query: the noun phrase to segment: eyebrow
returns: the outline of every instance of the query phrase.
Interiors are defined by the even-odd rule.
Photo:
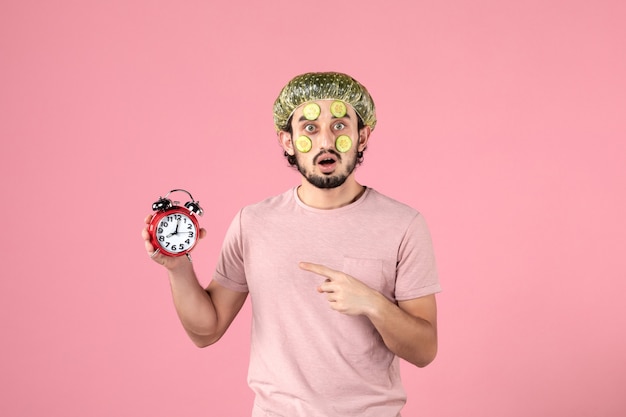
[[[337,117],[333,115],[332,115],[331,119],[346,118],[350,119],[351,118],[349,114],[347,112],[345,115],[341,117]],[[307,121],[314,121],[318,119],[312,120],[308,120],[303,114],[298,120],[298,122]]]

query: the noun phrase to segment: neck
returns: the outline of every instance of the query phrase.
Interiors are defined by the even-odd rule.
[[[318,188],[309,183],[304,177],[302,183],[297,192],[300,199],[303,203],[311,207],[319,209],[336,209],[350,204],[357,200],[365,191],[365,187],[361,185],[351,176],[345,183],[338,187],[330,189],[326,189]]]

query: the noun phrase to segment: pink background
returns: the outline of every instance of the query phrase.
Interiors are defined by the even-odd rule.
[[[174,314],[166,274],[147,258],[140,238],[141,222],[155,199],[178,186],[190,190],[208,213],[200,220],[210,235],[195,251],[195,264],[203,282],[208,284],[226,227],[239,207],[281,192],[299,182],[297,173],[287,167],[273,133],[271,106],[284,82],[305,71],[336,70],[350,73],[367,86],[377,102],[379,121],[357,177],[364,183],[419,209],[426,216],[433,234],[444,291],[439,297],[440,351],[436,362],[422,370],[403,364],[403,375],[410,398],[403,415],[441,417],[626,416],[626,312],[624,298],[626,287],[626,8],[623,1],[318,1],[227,2],[128,0],[104,1],[57,1],[5,0],[0,3],[0,119],[2,195],[0,313],[0,416],[247,416],[253,399],[246,385],[250,317],[249,302],[220,344],[201,351],[189,343]]]

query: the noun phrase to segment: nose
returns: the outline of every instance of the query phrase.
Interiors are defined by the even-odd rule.
[[[334,146],[335,140],[335,136],[333,132],[329,129],[323,129],[318,135],[317,140],[318,138],[318,143],[321,149],[332,149]]]

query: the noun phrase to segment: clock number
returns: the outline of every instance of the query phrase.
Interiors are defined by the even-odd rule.
[[[158,224],[155,228],[155,236],[160,247],[172,254],[180,254],[191,248],[197,238],[197,233],[199,229],[197,229],[193,219],[183,214],[171,213],[161,218]]]

